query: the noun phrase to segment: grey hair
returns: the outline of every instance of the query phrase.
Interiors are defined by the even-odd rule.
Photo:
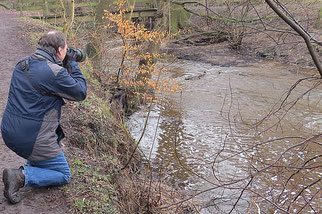
[[[61,31],[57,31],[53,30],[46,33],[39,39],[38,44],[39,45],[45,47],[49,47],[49,46],[53,47],[56,51],[56,52],[58,51],[58,47],[64,48],[66,44],[66,37]]]

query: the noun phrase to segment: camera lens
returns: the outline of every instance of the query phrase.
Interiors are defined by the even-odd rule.
[[[85,61],[86,57],[86,55],[84,51],[80,49],[76,49],[76,60],[77,62],[81,62]]]

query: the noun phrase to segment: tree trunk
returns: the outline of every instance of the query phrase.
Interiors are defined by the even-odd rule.
[[[155,21],[155,27],[157,30],[168,31],[168,23],[167,25],[169,18],[168,13],[169,9],[168,4],[168,0],[159,0],[158,3],[158,12],[157,17]]]
[[[88,39],[87,37],[88,43],[86,46],[87,50],[87,52],[89,56],[93,62],[93,68],[97,70],[101,70],[103,69],[102,60],[102,52],[104,48],[104,41],[106,37],[106,31],[103,26],[107,24],[104,21],[106,20],[102,18],[105,15],[104,10],[112,11],[116,11],[117,6],[113,5],[113,0],[97,0],[95,1],[99,3],[98,4],[95,11],[95,32],[92,32],[92,33]]]
[[[66,27],[66,33],[68,34],[73,25],[75,16],[75,4],[74,0],[70,0],[70,1],[67,6],[68,10],[67,10],[68,12],[66,13],[71,15],[68,15],[69,19],[69,22],[67,26]],[[64,27],[65,29],[65,26]]]
[[[158,16],[156,20],[156,25],[155,23],[156,29],[166,31],[170,34],[176,33],[181,29],[183,29],[187,27],[188,23],[188,15],[187,11],[184,10],[183,5],[171,3],[171,1],[169,0],[159,0],[158,3]]]
[[[321,6],[318,14],[318,17],[316,23],[316,27],[318,28],[322,28],[322,8]]]
[[[49,14],[48,1],[49,0],[44,0],[43,13],[43,17],[47,18]]]

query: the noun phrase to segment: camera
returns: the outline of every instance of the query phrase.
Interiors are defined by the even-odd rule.
[[[72,47],[68,47],[67,50],[67,54],[72,54],[70,55],[75,56],[75,61],[80,62],[81,62],[85,61],[86,57],[86,53],[82,50],[77,48]]]

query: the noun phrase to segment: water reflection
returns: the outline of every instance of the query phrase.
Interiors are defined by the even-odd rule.
[[[190,149],[189,142],[192,138],[192,136],[186,133],[184,129],[183,123],[181,119],[181,112],[175,110],[171,108],[162,107],[160,114],[161,117],[167,119],[163,119],[159,126],[162,131],[159,135],[158,140],[158,145],[157,154],[154,160],[154,166],[160,167],[168,172],[171,177],[180,179],[180,185],[186,184],[189,177],[188,173],[185,169],[181,167],[181,164],[186,165],[188,161]],[[178,183],[178,181],[175,182]]]

